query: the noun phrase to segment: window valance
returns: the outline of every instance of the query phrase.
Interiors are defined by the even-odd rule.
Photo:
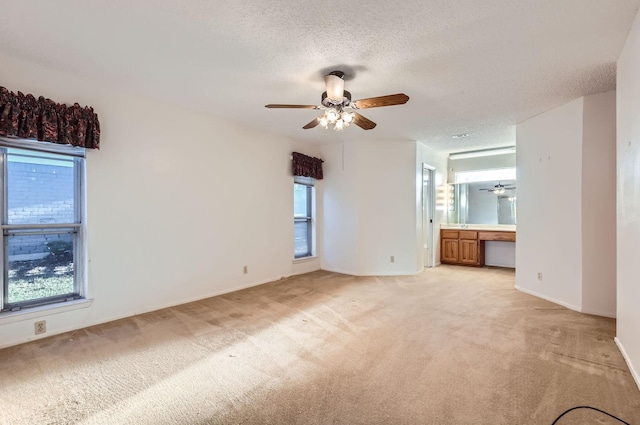
[[[322,166],[323,160],[305,155],[297,152],[293,152],[292,157],[292,168],[294,176],[298,176],[311,177],[315,179],[323,179],[323,175]]]
[[[0,136],[12,136],[24,139],[30,139],[87,148],[99,149],[100,129],[98,117],[91,107],[82,107],[76,103],[72,106],[57,103],[41,96],[36,99],[32,94],[14,93],[0,86]]]

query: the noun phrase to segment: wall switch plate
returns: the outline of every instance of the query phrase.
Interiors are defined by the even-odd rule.
[[[248,266],[244,265],[246,266],[243,266],[243,274],[248,274]]]
[[[390,256],[390,261],[391,263],[395,263],[395,256]]]
[[[537,278],[540,282],[541,281],[543,280],[542,276],[542,272],[538,272],[537,274]]]

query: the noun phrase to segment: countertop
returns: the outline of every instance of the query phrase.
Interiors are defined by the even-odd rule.
[[[468,224],[463,225],[457,224],[442,224],[440,229],[453,230],[465,230],[488,231],[505,231],[516,232],[516,225],[498,225],[472,224]]]

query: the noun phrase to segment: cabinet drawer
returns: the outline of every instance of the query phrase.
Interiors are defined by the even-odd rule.
[[[441,232],[441,236],[442,238],[453,239],[457,239],[458,237],[458,231],[446,230],[442,230]]]
[[[459,238],[462,239],[477,239],[478,233],[477,231],[459,231]]]
[[[516,238],[516,232],[496,231],[483,231],[479,233],[479,240],[500,241],[506,241],[515,242]]]

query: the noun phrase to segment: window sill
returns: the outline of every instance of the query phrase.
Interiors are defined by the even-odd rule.
[[[0,325],[5,324],[56,314],[87,308],[91,306],[93,299],[79,299],[62,303],[52,304],[30,308],[23,310],[12,312],[5,312],[0,314]]]
[[[306,257],[303,257],[294,259],[293,262],[294,264],[298,263],[302,263],[316,260],[319,257],[315,256],[310,256]]]

